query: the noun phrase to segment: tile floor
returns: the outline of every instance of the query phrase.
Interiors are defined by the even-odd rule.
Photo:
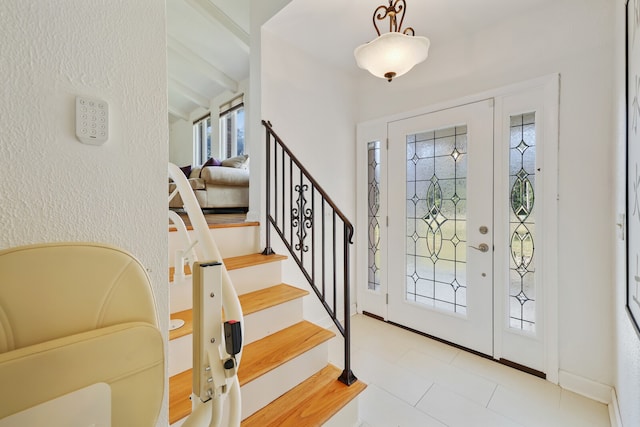
[[[356,376],[369,385],[359,399],[361,427],[586,427],[610,427],[607,406],[556,386],[551,383],[455,348],[365,316],[355,315],[352,321],[352,368]],[[341,337],[330,343],[330,360],[337,366],[342,366],[343,350]]]

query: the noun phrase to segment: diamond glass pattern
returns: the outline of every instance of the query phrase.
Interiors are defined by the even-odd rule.
[[[463,126],[432,130],[407,136],[407,206],[412,208],[407,210],[407,280],[406,299],[466,316],[466,240],[466,161],[461,161],[466,157],[467,127]]]
[[[535,282],[535,246],[534,241],[535,219],[534,205],[535,197],[535,138],[535,112],[511,117],[510,124],[510,203],[510,246],[509,319],[509,324],[511,328],[535,333],[536,321],[535,311],[536,307],[535,302],[536,293]]]
[[[380,204],[379,200],[380,188],[380,141],[368,142],[368,222],[369,226],[368,251],[369,268],[368,277],[368,289],[375,291],[380,290],[380,267],[381,263],[380,236]]]

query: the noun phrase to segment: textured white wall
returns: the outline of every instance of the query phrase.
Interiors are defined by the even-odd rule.
[[[2,78],[0,110],[0,162],[2,181],[0,192],[0,248],[42,242],[65,241],[103,242],[130,250],[148,269],[152,280],[161,327],[166,340],[168,314],[166,200],[168,149],[165,10],[164,2],[152,0],[68,0],[51,2],[47,0],[4,0],[0,4],[0,74]],[[75,137],[75,95],[103,98],[110,104],[110,140],[102,146],[91,146],[80,143]],[[158,425],[167,425],[166,401]]]

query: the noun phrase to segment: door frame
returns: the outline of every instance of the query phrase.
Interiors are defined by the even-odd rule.
[[[502,124],[504,112],[502,105],[505,98],[529,92],[538,93],[540,102],[543,122],[542,135],[544,146],[538,155],[545,167],[542,183],[544,195],[544,208],[540,214],[544,227],[540,237],[544,242],[542,280],[544,287],[542,298],[544,307],[542,314],[544,343],[544,370],[548,381],[557,385],[559,370],[558,314],[558,172],[559,100],[560,74],[553,74],[480,93],[435,104],[412,111],[400,113],[357,124],[356,153],[356,189],[367,188],[367,142],[379,141],[384,149],[388,143],[387,126],[389,122],[405,119],[491,98],[495,98],[494,121],[494,139],[501,142],[506,138]],[[367,289],[368,273],[368,244],[367,191],[356,191],[356,230],[355,239],[356,261],[356,305],[358,313],[367,312],[388,321],[387,302],[388,286],[385,274],[381,280],[380,290],[376,292]],[[495,313],[494,330],[494,359],[500,359],[502,354],[501,339],[505,306],[501,293],[494,291],[494,309]],[[386,189],[386,175],[381,175],[381,187]],[[381,227],[381,238],[386,238],[386,227]],[[386,162],[386,150],[382,150],[381,160]],[[381,268],[386,269],[386,258],[383,257]],[[386,213],[386,204],[380,208]]]

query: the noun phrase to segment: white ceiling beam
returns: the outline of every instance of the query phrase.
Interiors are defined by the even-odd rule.
[[[238,83],[216,67],[194,52],[180,42],[172,36],[167,36],[167,45],[170,50],[187,60],[192,66],[226,89],[232,92],[238,92]]]
[[[168,109],[169,113],[173,115],[186,121],[190,121],[189,115],[176,107],[169,105]]]
[[[249,54],[250,42],[250,35],[217,6],[208,0],[184,0],[187,4],[207,18],[215,24],[220,24],[237,38],[240,42],[244,51]]]
[[[201,95],[181,82],[174,76],[169,76],[169,86],[181,95],[200,106],[206,109],[210,109],[210,101],[206,97]]]

